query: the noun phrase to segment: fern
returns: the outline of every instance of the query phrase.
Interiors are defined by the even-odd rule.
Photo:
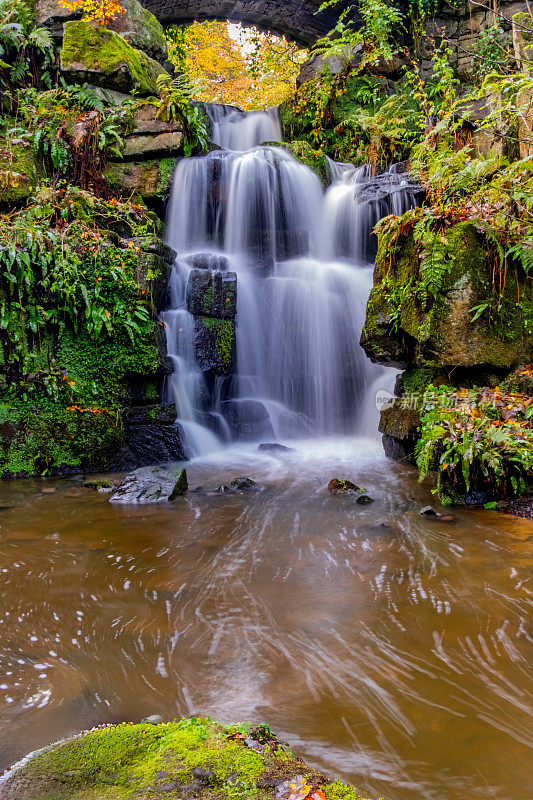
[[[422,247],[420,265],[420,274],[423,289],[436,297],[437,293],[442,289],[445,277],[453,267],[453,254],[446,238],[443,234],[434,232],[430,229],[431,221],[423,217],[414,227],[414,238]]]

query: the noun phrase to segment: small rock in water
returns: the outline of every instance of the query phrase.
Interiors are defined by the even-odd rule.
[[[356,499],[356,503],[363,505],[370,504],[374,502],[374,499],[367,494],[360,494]]]
[[[82,487],[91,489],[95,491],[109,491],[116,487],[112,480],[102,479],[98,480],[94,480],[85,480]]]
[[[154,714],[142,719],[142,723],[146,724],[150,724],[154,725],[159,724],[162,722],[162,718],[159,714]]]
[[[263,452],[273,451],[284,452],[295,452],[295,448],[291,448],[281,444],[273,442],[275,443],[261,443],[258,447],[258,451]]]
[[[44,493],[55,493],[56,489],[52,487],[48,487],[50,488],[44,488],[41,490],[43,494]]]
[[[346,494],[352,492],[356,492],[360,491],[360,487],[359,487],[352,482],[345,479],[333,478],[328,485],[328,491],[333,494]]]
[[[182,469],[174,487],[168,499],[170,502],[177,498],[187,494],[188,490],[188,482],[186,469]]]
[[[247,477],[238,477],[231,481],[230,488],[234,490],[258,490],[261,488],[258,483],[251,479]]]
[[[159,467],[143,467],[127,475],[109,499],[110,503],[133,504],[146,504],[167,502],[176,485],[176,474]]]
[[[426,518],[448,523],[454,523],[456,520],[456,516],[450,513],[442,514],[434,510],[431,506],[427,506],[420,511],[420,515]]]
[[[430,506],[427,506],[420,510],[420,515],[424,517],[437,517],[438,513]]]
[[[449,523],[456,523],[456,516],[450,513],[446,514],[438,515],[438,517],[439,521]]]

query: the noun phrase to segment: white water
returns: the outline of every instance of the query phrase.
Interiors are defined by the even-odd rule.
[[[175,369],[168,383],[169,400],[175,402],[188,456],[206,455],[235,440],[268,441],[351,434],[377,435],[376,391],[391,388],[394,372],[372,364],[358,345],[372,279],[370,233],[377,220],[392,211],[399,212],[415,204],[406,177],[392,170],[378,179],[371,179],[369,169],[331,163],[333,184],[325,193],[317,176],[280,147],[258,147],[259,142],[280,139],[279,122],[272,112],[244,113],[230,107],[207,106],[216,143],[225,148],[202,157],[181,160],[174,177],[168,216],[168,242],[178,253],[170,284],[170,308],[164,314],[168,351]],[[194,321],[186,309],[186,285],[193,263],[200,253],[205,267],[236,272],[238,281],[235,375],[217,376],[202,374],[195,360]]]

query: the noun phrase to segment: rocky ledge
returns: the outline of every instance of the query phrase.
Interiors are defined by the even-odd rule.
[[[224,726],[208,718],[193,718],[161,724],[126,724],[100,727],[36,752],[16,765],[0,779],[0,800],[155,800],[160,798],[190,800],[194,798],[258,800],[362,800],[354,788],[337,780],[331,780],[293,754],[288,745],[279,741],[265,724],[254,726],[249,723]]]

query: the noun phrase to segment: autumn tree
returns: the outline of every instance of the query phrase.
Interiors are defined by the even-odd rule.
[[[283,38],[234,25],[230,27],[227,22],[210,21],[187,26],[173,27],[168,30],[170,58],[179,71],[185,73],[196,86],[198,100],[236,105],[246,110],[267,108],[277,105],[294,92],[296,87],[295,81],[307,53]]]

